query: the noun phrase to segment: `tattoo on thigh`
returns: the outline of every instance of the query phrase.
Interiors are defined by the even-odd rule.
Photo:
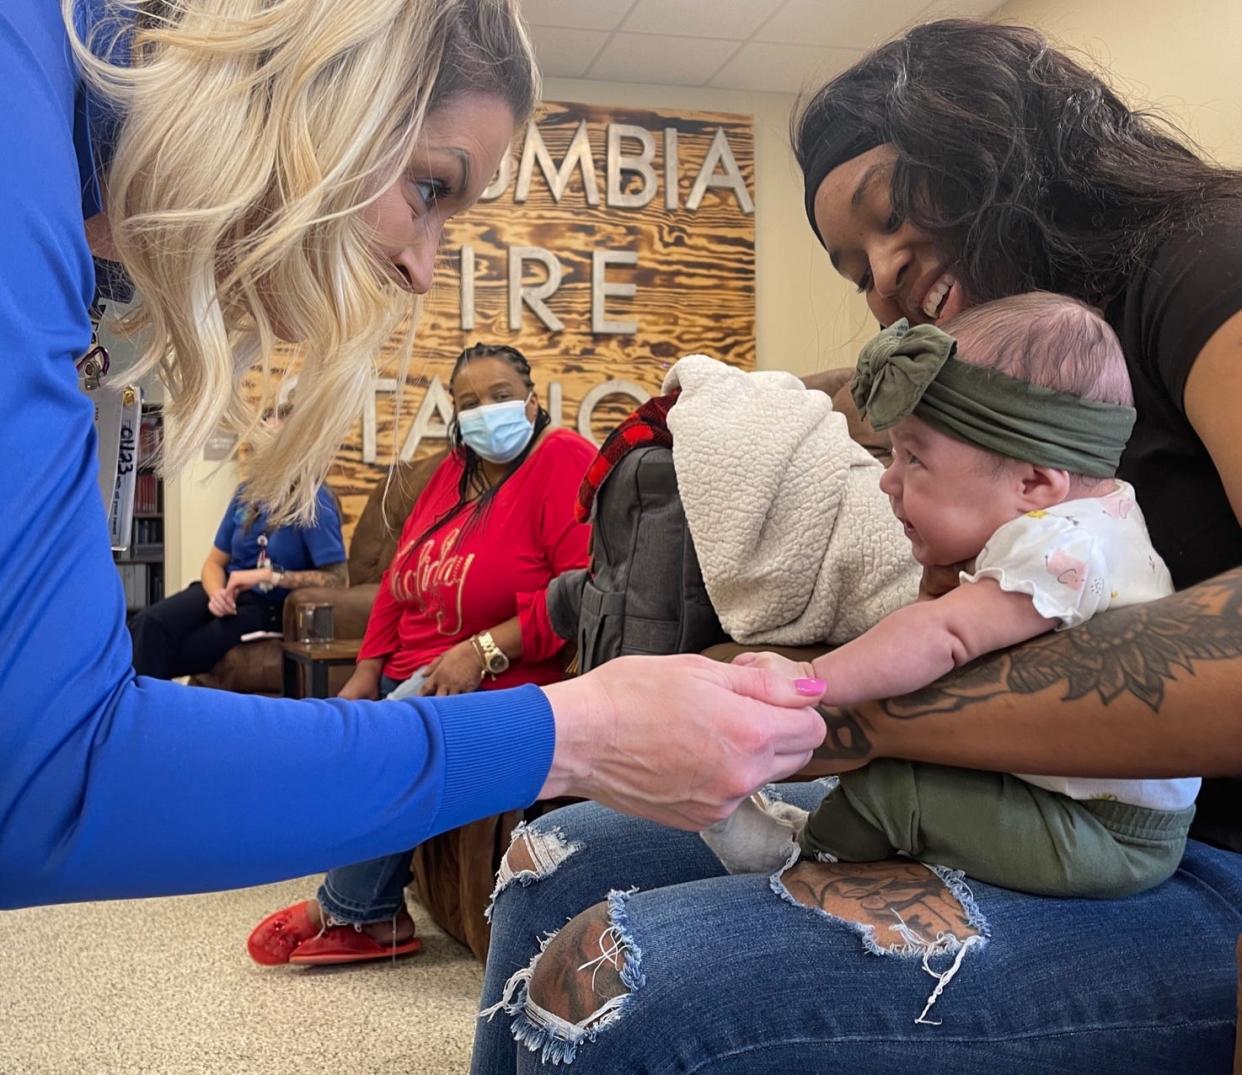
[[[577,916],[564,926],[541,956],[531,981],[531,998],[541,1007],[572,1023],[578,1024],[596,1012],[606,1001],[628,991],[620,979],[625,955],[618,950],[614,957],[601,959],[601,954],[610,948],[610,928],[607,905],[600,903]]]
[[[961,902],[935,872],[916,862],[889,861],[866,863],[828,863],[800,862],[780,878],[791,898],[805,906],[820,909],[838,919],[872,928],[875,941],[880,947],[900,949],[920,939],[930,943],[949,934],[961,942],[979,933]]]

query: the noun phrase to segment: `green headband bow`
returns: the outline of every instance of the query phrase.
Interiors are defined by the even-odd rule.
[[[1039,386],[955,359],[956,340],[933,325],[910,326],[903,318],[865,344],[850,390],[861,415],[877,430],[887,429],[912,414],[945,434],[1005,456],[1093,477],[1113,477],[1137,416],[1133,407],[1091,401]]]

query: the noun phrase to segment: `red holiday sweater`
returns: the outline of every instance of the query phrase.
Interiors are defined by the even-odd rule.
[[[384,675],[402,681],[460,641],[518,616],[524,652],[501,676],[483,679],[483,689],[499,689],[527,683],[546,684],[563,678],[563,662],[558,655],[565,644],[551,629],[546,608],[546,585],[560,573],[587,565],[589,527],[576,521],[574,508],[580,485],[596,452],[593,445],[572,430],[551,430],[512,476],[502,485],[479,519],[469,508],[416,546],[417,538],[456,504],[463,462],[455,452],[436,470],[408,516],[392,563],[383,576],[358,659],[385,658]]]

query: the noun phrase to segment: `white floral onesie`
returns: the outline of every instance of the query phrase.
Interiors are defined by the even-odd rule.
[[[961,573],[962,583],[994,578],[1003,590],[1028,594],[1040,615],[1060,621],[1057,630],[1074,628],[1105,609],[1152,601],[1175,592],[1168,569],[1152,545],[1131,485],[1117,480],[1114,492],[1102,497],[1069,500],[1044,510],[1030,512],[1002,526],[994,533],[976,559],[974,573]],[[1155,780],[1121,780],[1018,775],[1025,781],[1079,800],[1108,799],[1160,810],[1181,810],[1195,802],[1200,779]]]

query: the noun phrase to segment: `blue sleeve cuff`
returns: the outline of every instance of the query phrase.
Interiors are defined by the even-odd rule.
[[[524,686],[507,690],[477,692],[455,698],[452,705],[440,709],[445,768],[443,797],[432,831],[444,831],[478,819],[529,805],[535,800],[550,770],[555,743],[555,727],[551,707],[542,690],[535,686]]]

